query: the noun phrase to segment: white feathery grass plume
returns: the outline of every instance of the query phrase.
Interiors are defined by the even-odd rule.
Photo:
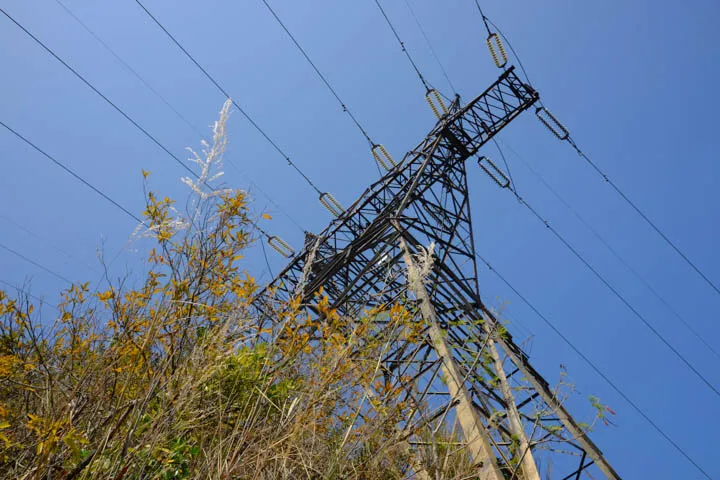
[[[233,193],[233,189],[211,189],[210,183],[221,177],[225,173],[221,170],[223,157],[227,144],[226,126],[232,104],[232,99],[228,98],[223,105],[218,120],[214,122],[212,147],[205,139],[201,141],[203,148],[201,157],[196,151],[189,147],[186,148],[192,155],[190,161],[200,166],[201,172],[197,180],[186,177],[181,177],[181,181],[190,187],[193,192],[198,196],[200,201],[228,193]],[[170,205],[169,209],[175,217],[160,225],[149,227],[143,223],[137,226],[129,238],[153,237],[156,231],[162,228],[169,228],[175,232],[191,228],[192,221],[184,216],[174,207]],[[199,215],[201,210],[197,207],[194,215]]]
[[[190,229],[190,222],[177,211],[174,207],[170,206],[169,209],[176,217],[164,223],[149,227],[144,223],[139,224],[134,230],[130,236],[130,239],[134,239],[146,237],[153,237],[156,235],[156,231],[162,228],[169,228],[174,232]]]
[[[213,135],[212,146],[205,140],[201,141],[202,147],[202,156],[190,147],[185,148],[193,155],[188,160],[200,166],[201,170],[199,177],[195,180],[188,177],[182,177],[181,181],[190,187],[192,191],[198,195],[201,200],[220,195],[232,192],[232,189],[220,189],[214,190],[208,185],[221,177],[225,173],[221,170],[223,165],[222,161],[228,141],[226,130],[227,121],[229,117],[232,104],[232,100],[228,98],[221,109],[219,119],[213,124]]]

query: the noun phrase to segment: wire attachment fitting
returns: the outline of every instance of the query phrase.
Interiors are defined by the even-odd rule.
[[[483,156],[478,159],[478,164],[481,169],[498,185],[502,188],[510,188],[510,180],[487,156]]]
[[[499,36],[495,33],[491,33],[486,40],[487,45],[494,62],[498,68],[504,68],[507,63],[508,59],[507,55],[502,42]]]
[[[427,102],[435,116],[440,119],[448,113],[448,109],[437,90],[433,88],[428,90],[425,97]]]
[[[392,170],[397,164],[392,157],[385,148],[385,147],[379,144],[375,144],[371,150],[373,155],[378,164],[382,167],[387,171]]]
[[[319,198],[320,203],[334,216],[339,217],[342,213],[344,209],[340,203],[336,200],[332,194],[325,192],[320,195]]]
[[[539,119],[556,137],[562,141],[569,139],[569,133],[565,126],[557,120],[558,119],[544,107],[538,107],[536,110],[536,115]]]
[[[270,236],[267,241],[268,245],[284,257],[289,258],[293,257],[295,253],[288,243],[276,236]]]

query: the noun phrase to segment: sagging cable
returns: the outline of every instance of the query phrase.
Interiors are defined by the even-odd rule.
[[[485,156],[481,156],[478,160],[478,165],[496,184],[502,188],[510,188],[511,183],[509,179],[489,158]]]
[[[536,115],[539,119],[556,137],[562,141],[568,140],[569,136],[569,132],[564,125],[557,120],[557,118],[544,107],[538,107],[536,110]]]
[[[295,253],[288,243],[276,236],[269,236],[267,242],[273,249],[284,257],[289,258],[293,257]]]
[[[371,150],[373,155],[378,164],[387,171],[392,170],[397,164],[392,157],[388,152],[383,145],[375,144]]]
[[[338,217],[341,215],[344,209],[340,203],[336,200],[332,194],[325,192],[320,195],[319,200],[320,202],[333,216]]]

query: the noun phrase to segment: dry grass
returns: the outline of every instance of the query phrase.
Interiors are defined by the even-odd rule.
[[[320,291],[315,298],[321,316],[309,317],[297,304],[276,305],[269,319],[259,320],[249,306],[257,287],[241,268],[242,253],[252,241],[245,192],[207,189],[205,183],[217,178],[225,145],[226,104],[214,129],[213,145],[204,144],[203,157],[194,154],[192,160],[202,168],[202,181],[183,180],[192,189],[188,212],[181,214],[171,200],[147,189],[144,221],[135,236],[150,237],[156,245],[148,253],[148,270],[141,281],[110,282],[107,291],[91,293],[87,285],[74,285],[64,293],[58,316],[48,319],[25,297],[12,298],[0,291],[0,477],[24,479],[164,479],[401,478],[412,472],[408,446],[399,440],[395,427],[408,410],[396,391],[384,391],[378,383],[380,354],[389,347],[389,334],[400,335],[406,316],[397,305],[389,312],[369,312],[365,318],[341,319]],[[395,319],[385,334],[373,331],[373,317],[381,314]]]

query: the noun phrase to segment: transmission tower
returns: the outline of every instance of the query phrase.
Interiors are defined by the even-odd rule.
[[[359,317],[365,309],[398,303],[406,304],[424,330],[420,341],[396,340],[381,360],[384,377],[420,406],[397,430],[408,433],[402,438],[411,452],[420,452],[423,440],[413,433],[416,425],[447,424],[447,430],[459,431],[457,449],[477,466],[477,478],[492,480],[556,478],[561,479],[598,478],[599,474],[611,479],[620,478],[599,450],[565,408],[559,394],[541,377],[480,297],[465,162],[477,154],[481,147],[540,97],[509,67],[490,87],[463,107],[458,96],[446,108],[437,96],[427,99],[440,119],[426,137],[396,165],[383,149],[382,162],[389,170],[317,235],[307,234],[305,246],[255,300],[254,305],[263,321],[272,321],[272,309],[295,298],[312,316],[321,314],[314,306],[314,295],[321,287],[338,313],[348,319]],[[502,186],[508,183],[503,173],[491,163],[480,163],[483,170]],[[425,258],[425,281],[412,280],[422,254]],[[411,467],[416,478],[429,478],[420,460]],[[380,331],[387,326],[379,318],[376,327]]]

